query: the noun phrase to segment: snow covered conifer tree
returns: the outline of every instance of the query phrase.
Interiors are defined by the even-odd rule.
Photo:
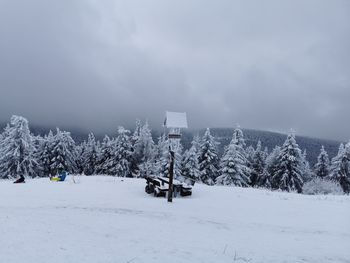
[[[194,135],[193,139],[191,143],[191,144],[195,149],[195,150],[197,153],[198,154],[200,148],[201,140],[200,136],[197,134],[195,135]]]
[[[243,132],[240,128],[236,128],[234,131],[234,136],[236,139],[235,138],[235,143],[241,147],[241,148],[245,149],[246,145],[244,137]]]
[[[98,174],[115,175],[116,175],[116,156],[115,154],[116,150],[115,143],[114,139],[110,139],[106,134],[102,142],[100,152],[98,159],[98,163],[96,169]]]
[[[251,168],[253,164],[253,162],[255,151],[254,147],[251,144],[250,146],[246,148],[245,153],[246,151],[247,165],[247,166]]]
[[[189,150],[185,152],[183,160],[182,169],[182,175],[185,179],[185,181],[187,177],[195,181],[199,181],[200,179],[200,175],[198,159],[198,154],[196,150],[196,147],[193,143],[191,147]]]
[[[133,146],[136,142],[137,142],[139,137],[140,137],[140,135],[142,128],[142,124],[140,120],[138,118],[136,121],[135,129],[133,133],[133,134],[130,139]]]
[[[154,172],[158,175],[164,176],[167,177],[169,176],[170,158],[171,158],[169,150],[169,145],[170,147],[169,141],[166,137],[164,133],[159,139],[158,141],[157,148],[156,160],[156,164],[154,168]]]
[[[303,183],[304,183],[311,180],[313,176],[312,171],[311,171],[309,162],[307,160],[307,154],[306,149],[305,149],[301,156],[301,161],[302,165],[301,167]]]
[[[235,137],[235,143],[239,148],[241,152],[241,153],[245,159],[246,163],[246,164],[249,168],[250,164],[248,158],[248,157],[245,140],[244,137],[243,132],[240,128],[236,128],[234,131],[234,133],[233,137]],[[248,147],[250,148],[249,151],[250,152],[249,154],[253,155],[255,150],[254,149],[253,147]]]
[[[280,153],[281,149],[281,147],[279,146],[275,146],[275,147],[269,155],[267,156],[266,161],[267,172],[268,172],[270,178],[271,180],[271,178],[275,172],[277,168],[278,161],[278,157]]]
[[[320,153],[318,157],[318,162],[316,163],[314,171],[316,176],[322,178],[327,178],[329,175],[329,167],[330,163],[329,159],[328,154],[324,148],[322,145]]]
[[[198,134],[193,137],[193,139],[191,143],[192,144],[191,148],[184,153],[182,167],[182,174],[186,181],[186,178],[189,178],[194,181],[200,181],[199,161],[198,160],[198,152],[200,148],[200,138]]]
[[[266,166],[266,154],[261,148],[261,142],[259,141],[257,145],[257,147],[252,158],[251,169],[251,174],[250,178],[251,184],[252,186],[263,187],[269,188],[271,185],[269,178],[269,177]]]
[[[220,176],[216,178],[216,183],[220,185],[233,185],[243,187],[248,187],[250,182],[250,168],[246,165],[248,164],[245,151],[243,147],[245,145],[243,140],[242,134],[238,128],[234,132],[233,137],[230,143],[226,149],[225,153],[221,160],[220,167]]]
[[[75,159],[76,161],[75,143],[71,136],[69,132],[62,131],[57,128],[56,134],[54,136],[52,152],[53,156],[51,162],[51,168],[54,173],[57,173],[58,169],[63,169],[70,172],[76,172],[76,164]]]
[[[168,177],[169,177],[169,172],[171,159],[170,148],[169,150],[170,144],[171,142],[167,138],[163,143],[162,152],[160,157],[157,163],[158,163],[158,173],[163,176]],[[183,148],[180,142],[179,141],[179,145],[174,150],[175,161],[174,159],[174,178],[179,179],[179,178],[182,174],[182,152]]]
[[[99,157],[99,153],[96,142],[95,137],[93,133],[88,134],[88,140],[86,144],[85,145],[85,150],[84,150],[82,158],[83,162],[83,171],[85,175],[92,175],[96,173]]]
[[[116,172],[117,176],[126,177],[131,177],[131,171],[132,151],[132,147],[130,139],[128,135],[131,132],[119,126],[118,131],[118,136],[116,140]]]
[[[266,161],[269,154],[269,152],[268,147],[265,147],[263,151],[263,152],[265,156]]]
[[[5,137],[6,139],[9,135],[10,130],[10,126],[7,122],[7,124],[4,129],[0,136],[0,159],[3,154],[3,153],[5,146]]]
[[[339,146],[338,152],[336,156],[332,158],[330,165],[330,168],[329,179],[334,180],[336,180],[338,172],[341,168],[341,166],[342,160],[345,155],[345,147],[343,143],[342,142]]]
[[[350,193],[350,142],[345,146],[345,148],[343,144],[340,145],[338,153],[332,160],[331,167],[330,179],[339,182],[344,192],[348,194]]]
[[[35,176],[42,176],[41,173],[42,170],[41,165],[39,160],[41,152],[41,150],[40,146],[44,138],[40,135],[31,135],[32,139],[32,141],[35,151],[34,149],[33,158],[34,159],[36,163],[35,172]]]
[[[39,146],[39,157],[38,164],[39,162],[41,173],[40,171],[41,176],[46,177],[52,176],[53,172],[51,168],[51,164],[53,157],[53,153],[52,155],[53,148],[54,136],[51,130],[50,130],[48,134],[41,141],[41,142]]]
[[[140,158],[141,158],[140,154],[136,151],[135,146],[139,139],[142,127],[141,121],[137,119],[136,122],[136,126],[133,134],[130,139],[132,148],[131,151],[132,151],[131,170],[132,174],[137,175],[139,172],[139,170],[138,166],[141,162]]]
[[[162,174],[161,170],[161,164],[162,160],[161,160],[163,153],[164,150],[163,150],[166,138],[165,139],[165,134],[162,134],[158,139],[158,141],[156,145],[155,146],[155,163],[153,167],[153,174],[158,175]]]
[[[0,157],[0,172],[3,178],[13,178],[19,176],[24,177],[29,176],[33,177],[36,176],[36,172],[37,162],[35,159],[35,148],[32,136],[29,129],[28,122],[24,117],[14,115],[11,117],[10,124],[5,128],[1,145],[2,153]]]
[[[2,155],[3,143],[4,136],[3,133],[0,133],[0,157]]]
[[[296,191],[301,194],[303,184],[302,173],[302,163],[301,150],[296,142],[294,134],[289,134],[286,140],[281,148],[279,155],[277,158],[277,164],[273,174],[271,183],[273,189],[279,189],[285,191]]]
[[[182,178],[182,174],[183,156],[183,147],[181,143],[182,142],[178,142],[179,144],[175,148],[175,152],[174,169],[174,177],[175,179],[179,179]],[[169,162],[169,166],[170,168],[170,164]],[[169,160],[170,162],[170,159]]]
[[[201,141],[198,157],[199,155],[199,162],[200,178],[203,183],[210,185],[214,185],[216,179],[219,173],[219,160],[217,148],[217,144],[218,144],[214,138],[210,133],[210,129],[208,127]]]
[[[155,146],[156,150],[156,154],[155,157],[157,161],[157,163],[162,156],[165,149],[168,149],[168,142],[165,134],[162,134],[158,139],[157,145]],[[155,171],[158,172],[158,167],[157,168],[156,166]]]
[[[86,143],[85,141],[77,145],[76,146],[76,172],[77,174],[81,174],[84,173],[84,157],[86,149]]]
[[[147,122],[146,122],[144,126],[142,128],[138,139],[136,142],[134,147],[136,156],[138,156],[139,163],[138,166],[140,170],[140,177],[144,177],[151,174],[154,170],[156,151],[155,145],[151,134],[151,131]]]

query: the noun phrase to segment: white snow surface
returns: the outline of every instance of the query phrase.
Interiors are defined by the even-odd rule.
[[[13,184],[9,181],[0,181],[0,262],[42,263],[55,262],[59,263],[96,262],[106,263],[171,262],[177,263],[190,262],[318,262],[350,262],[350,196],[310,196],[253,189],[246,189],[234,187],[195,185],[192,197],[177,198],[171,203],[167,203],[165,198],[156,198],[144,192],[145,179],[124,179],[116,177],[93,176],[79,178],[79,183],[74,184],[69,177],[66,182],[50,182],[47,178],[28,180],[26,184]]]

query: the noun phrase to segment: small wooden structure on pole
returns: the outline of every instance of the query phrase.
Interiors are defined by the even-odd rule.
[[[170,155],[169,180],[168,198],[168,202],[172,202],[173,192],[174,167],[175,159],[175,151],[179,146],[179,142],[181,138],[181,132],[180,132],[182,128],[188,128],[187,122],[187,118],[186,113],[174,112],[170,112],[166,111],[166,117],[164,122],[164,126],[169,129],[168,137],[170,142],[169,149]]]

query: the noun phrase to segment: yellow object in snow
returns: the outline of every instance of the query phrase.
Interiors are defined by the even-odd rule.
[[[53,181],[60,181],[60,178],[56,177],[51,177],[50,180]]]

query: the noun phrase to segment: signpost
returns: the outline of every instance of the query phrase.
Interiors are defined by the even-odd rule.
[[[186,128],[188,127],[187,122],[187,118],[186,113],[172,112],[166,112],[166,117],[164,122],[164,126],[169,129],[168,137],[170,141],[169,151],[170,153],[170,157],[169,178],[168,201],[168,202],[172,202],[173,190],[174,167],[175,157],[175,151],[179,145],[179,142],[181,138],[181,134],[180,132],[181,128]]]

